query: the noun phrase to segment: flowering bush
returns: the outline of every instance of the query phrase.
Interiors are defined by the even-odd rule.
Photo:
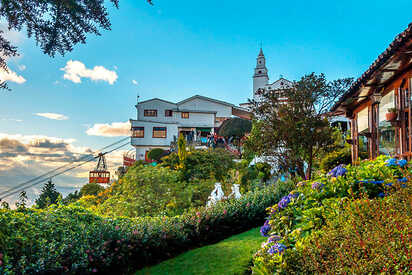
[[[156,217],[127,218],[123,217],[113,218],[105,218],[76,205],[66,206],[53,206],[44,210],[30,209],[12,210],[0,209],[0,274],[26,274],[47,273],[60,274],[64,273],[77,274],[99,273],[118,274],[122,271],[129,272],[148,265],[153,264],[189,249],[218,241],[234,234],[239,233],[254,227],[263,222],[266,208],[279,200],[281,196],[288,193],[291,188],[286,185],[268,186],[266,189],[248,193],[239,199],[221,202],[209,208],[203,208],[193,209],[182,215],[173,217],[162,216]]]
[[[331,170],[328,174],[322,175],[310,182],[300,182],[290,194],[282,198],[279,202],[268,209],[269,216],[264,225],[264,231],[269,240],[263,244],[261,249],[255,254],[253,271],[257,274],[265,274],[299,272],[298,260],[301,255],[300,251],[305,245],[307,240],[316,232],[326,225],[327,221],[333,220],[340,215],[343,208],[348,202],[364,199],[370,200],[379,197],[384,197],[397,188],[407,187],[409,180],[409,171],[405,160],[388,159],[384,156],[380,156],[374,161],[365,161],[356,166],[346,166],[340,165]],[[272,236],[276,236],[276,242],[270,241]],[[311,273],[304,269],[301,273]]]

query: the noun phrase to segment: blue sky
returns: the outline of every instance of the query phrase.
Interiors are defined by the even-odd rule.
[[[110,124],[116,122],[124,122],[136,116],[134,106],[137,92],[142,100],[157,97],[172,101],[177,101],[195,94],[199,94],[238,104],[251,97],[252,77],[260,42],[262,42],[271,81],[275,81],[281,74],[292,81],[309,72],[324,73],[330,80],[342,77],[359,77],[398,34],[404,30],[411,21],[412,2],[404,0],[392,2],[378,0],[370,1],[216,1],[189,1],[155,0],[152,7],[143,0],[127,1],[121,0],[119,9],[110,9],[112,31],[102,31],[102,36],[89,36],[85,45],[77,45],[71,53],[53,58],[43,55],[33,40],[25,38],[25,34],[10,34],[18,44],[21,57],[9,60],[9,67],[27,81],[21,84],[10,82],[11,92],[0,92],[0,132],[3,136],[27,141],[27,136],[39,136],[59,138],[70,141],[73,146],[97,149],[120,138],[89,135],[85,132],[96,124]],[[80,61],[89,69],[99,66],[116,73],[117,79],[111,84],[106,81],[94,81],[84,77],[79,84],[63,78],[63,69],[69,60]],[[57,120],[35,115],[37,113],[54,113],[64,115],[67,119]],[[3,175],[8,174],[8,180],[13,179],[14,174],[3,169]],[[138,81],[137,87],[131,80]],[[4,183],[0,177],[0,186]],[[33,169],[34,176],[38,170]]]

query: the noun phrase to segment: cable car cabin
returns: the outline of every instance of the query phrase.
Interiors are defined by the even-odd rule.
[[[108,184],[110,181],[110,172],[106,171],[90,171],[89,174],[89,183],[103,183]]]

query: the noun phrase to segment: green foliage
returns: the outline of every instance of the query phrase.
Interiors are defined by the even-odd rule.
[[[209,208],[201,207],[190,211],[180,216],[170,217],[118,218],[104,218],[80,207],[74,205],[68,206],[53,206],[43,210],[39,209],[25,209],[21,211],[0,209],[0,251],[3,255],[2,262],[0,266],[0,274],[30,274],[47,272],[51,274],[84,274],[95,272],[110,274],[129,272],[174,256],[182,252],[202,245],[214,243],[230,236],[255,227],[263,221],[266,207],[270,206],[289,190],[284,190],[278,186],[271,186],[264,189],[249,193],[236,200],[223,201]]]
[[[56,189],[55,185],[53,184],[51,180],[49,180],[44,186],[38,199],[35,201],[38,208],[45,208],[51,205],[52,204],[56,204],[58,199],[59,195],[61,195]]]
[[[80,194],[81,196],[92,195],[96,196],[97,195],[105,189],[99,184],[97,183],[89,183],[84,185],[83,185],[81,189],[80,190]]]
[[[191,250],[172,259],[163,262],[155,266],[143,269],[137,272],[136,275],[143,274],[224,274],[243,274],[248,273],[249,265],[253,255],[258,249],[263,239],[259,233],[259,229],[256,228],[249,231],[233,236],[218,243]]]
[[[410,185],[409,188],[402,188],[392,195],[381,200],[359,199],[343,205],[338,215],[326,221],[326,225],[314,233],[304,243],[299,251],[300,255],[292,261],[294,265],[297,261],[305,273],[326,274],[377,274],[381,273],[392,274],[405,274],[411,271],[410,268],[411,260],[408,256],[412,246],[412,237],[410,233],[412,229],[412,206],[411,201],[412,189]]]
[[[207,179],[214,178],[219,181],[224,181],[224,179],[228,177],[228,171],[233,168],[234,168],[233,155],[226,151],[227,150],[216,148],[218,149],[200,150],[196,150],[189,152],[184,160],[182,169],[180,170],[182,174],[182,181],[195,181],[201,179]]]
[[[15,204],[18,210],[19,209],[25,209],[27,204],[28,200],[27,196],[26,191],[25,192],[24,190],[19,193],[18,201]]]
[[[157,162],[160,162],[161,158],[165,156],[167,153],[168,152],[160,148],[154,148],[148,152],[148,158]]]
[[[346,90],[352,84],[352,79],[341,79],[328,82],[323,74],[312,73],[304,76],[289,89],[282,91],[288,99],[285,103],[282,95],[276,90],[260,90],[256,92],[263,100],[253,101],[253,111],[255,115],[255,119],[251,134],[245,143],[248,151],[256,151],[257,155],[270,156],[283,168],[283,172],[289,168],[295,169],[302,178],[311,178],[315,157],[333,145],[333,129],[324,115],[334,103]],[[308,166],[305,176],[304,163]]]
[[[79,191],[77,190],[73,191],[75,192],[70,193],[65,197],[63,198],[62,203],[68,205],[66,204],[72,203],[76,201],[81,198],[81,195]]]
[[[234,137],[239,138],[243,137],[246,133],[250,133],[252,127],[252,123],[250,120],[239,118],[232,118],[225,120],[220,127],[218,131],[218,135],[220,136],[227,137]]]
[[[186,140],[183,135],[184,134],[180,134],[180,135],[177,142],[178,144],[178,157],[181,168],[183,166],[183,162],[185,161],[187,153],[186,148]]]
[[[354,243],[357,235],[371,238],[368,242],[378,244],[382,238],[389,238],[393,231],[382,231],[386,222],[393,210],[389,206],[388,211],[376,211],[372,204],[383,209],[379,197],[391,194],[400,188],[402,192],[410,192],[410,171],[407,167],[401,168],[394,159],[389,160],[384,156],[380,156],[374,161],[361,161],[358,166],[349,166],[333,170],[330,175],[321,175],[313,181],[300,182],[291,193],[277,204],[268,209],[269,215],[265,231],[269,226],[268,235],[279,235],[280,240],[276,241],[286,246],[286,251],[280,254],[269,251],[275,243],[268,240],[257,254],[254,260],[254,270],[255,274],[277,273],[281,274],[300,273],[304,274],[319,273],[337,274],[342,273],[353,274],[376,273],[364,260],[363,249],[359,254],[356,249],[363,244]],[[370,211],[365,213],[356,208],[359,203],[367,207],[372,207]],[[358,273],[353,263],[363,262],[365,269]],[[394,222],[401,226],[397,229],[403,232],[409,228],[402,225],[401,221],[395,218]],[[377,250],[373,256],[380,260],[383,256],[383,250]],[[373,220],[387,214],[386,219],[380,220],[381,225],[374,224]],[[342,247],[342,241],[348,238],[348,247]],[[398,246],[391,251],[401,253]],[[306,258],[302,258],[303,249],[307,252]],[[310,258],[313,263],[303,263]],[[384,200],[394,201],[398,199],[390,199],[391,196]],[[393,204],[393,208],[398,208],[397,204]],[[405,212],[399,207],[399,213]],[[405,222],[410,222],[410,215]],[[349,254],[348,249],[354,250]],[[321,243],[325,247],[318,247]],[[340,253],[347,253],[344,257]],[[356,219],[356,222],[348,222]],[[336,231],[332,231],[333,225]],[[317,265],[321,263],[326,265]],[[347,233],[352,230],[351,234]]]

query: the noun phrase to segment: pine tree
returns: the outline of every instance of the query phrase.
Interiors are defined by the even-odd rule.
[[[15,204],[18,209],[24,209],[26,208],[28,199],[27,196],[26,192],[24,190],[20,192],[18,201],[15,203],[17,204]]]
[[[40,195],[38,199],[35,201],[38,208],[45,208],[52,204],[56,203],[60,194],[56,189],[54,184],[53,184],[51,180],[49,180],[44,186]]]

